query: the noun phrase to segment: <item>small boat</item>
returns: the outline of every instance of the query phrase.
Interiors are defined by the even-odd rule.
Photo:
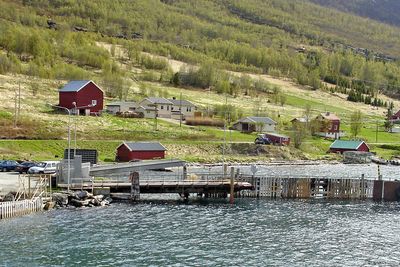
[[[387,165],[390,163],[386,160],[378,157],[371,157],[371,161],[377,164],[382,165]]]
[[[391,165],[400,166],[400,160],[398,159],[393,159],[389,161],[391,162],[390,163]]]

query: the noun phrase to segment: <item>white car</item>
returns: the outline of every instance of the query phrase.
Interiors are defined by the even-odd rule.
[[[59,163],[59,161],[42,161],[44,162],[39,162],[36,166],[29,168],[28,173],[29,174],[51,174],[56,172],[57,171],[57,167]]]

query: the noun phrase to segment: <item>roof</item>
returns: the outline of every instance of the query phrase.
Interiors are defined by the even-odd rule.
[[[123,145],[127,146],[130,151],[166,151],[167,149],[162,145],[158,142],[123,142],[118,148]]]
[[[140,110],[141,109],[146,110],[150,110],[154,111],[157,109],[155,107],[149,106],[140,106],[136,109]]]
[[[329,112],[327,112],[319,114],[325,119],[330,120],[339,120],[340,122],[340,118],[333,113]]]
[[[361,140],[355,140],[351,141],[347,140],[336,140],[330,145],[330,149],[355,149],[355,150],[359,148],[365,142]]]
[[[187,100],[173,99],[168,99],[169,101],[173,103],[173,105],[180,106],[184,106],[195,107],[195,105],[191,102]]]
[[[288,138],[289,140],[290,137],[280,134],[276,133],[268,133],[270,132],[264,134],[267,135],[283,138]]]
[[[59,92],[77,92],[81,90],[83,88],[88,84],[91,82],[97,86],[100,90],[102,89],[93,82],[94,81],[88,80],[73,80],[75,81],[71,81],[65,85],[65,86],[60,89],[59,88]]]
[[[307,123],[308,122],[307,118],[301,117],[297,117],[299,118],[295,118],[290,121],[292,122],[297,121],[303,123]]]
[[[148,99],[147,100],[154,104],[168,104],[172,105],[173,103],[169,100],[165,98],[159,97],[149,97],[144,99],[144,100]]]
[[[257,123],[274,124],[278,124],[275,121],[268,117],[247,117],[239,120],[238,122],[242,122]]]
[[[108,104],[105,105],[108,106],[120,106],[124,105],[129,106],[135,106],[138,104],[135,102],[128,102],[122,101],[118,101],[116,102],[112,102]]]

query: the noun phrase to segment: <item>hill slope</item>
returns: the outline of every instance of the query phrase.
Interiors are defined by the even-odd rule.
[[[398,15],[400,12],[400,2],[397,0],[337,0],[333,1],[329,0],[311,0],[311,1],[327,7],[332,7],[342,11],[349,12],[356,14],[363,17],[367,17],[375,20],[394,25],[400,26],[400,18]]]

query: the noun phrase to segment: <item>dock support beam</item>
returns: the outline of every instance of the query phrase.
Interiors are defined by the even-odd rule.
[[[131,172],[130,176],[131,186],[131,197],[130,195],[131,201],[136,201],[140,199],[140,188],[139,173],[137,172]]]
[[[235,174],[234,167],[231,167],[230,180],[230,204],[234,204],[234,180]]]

